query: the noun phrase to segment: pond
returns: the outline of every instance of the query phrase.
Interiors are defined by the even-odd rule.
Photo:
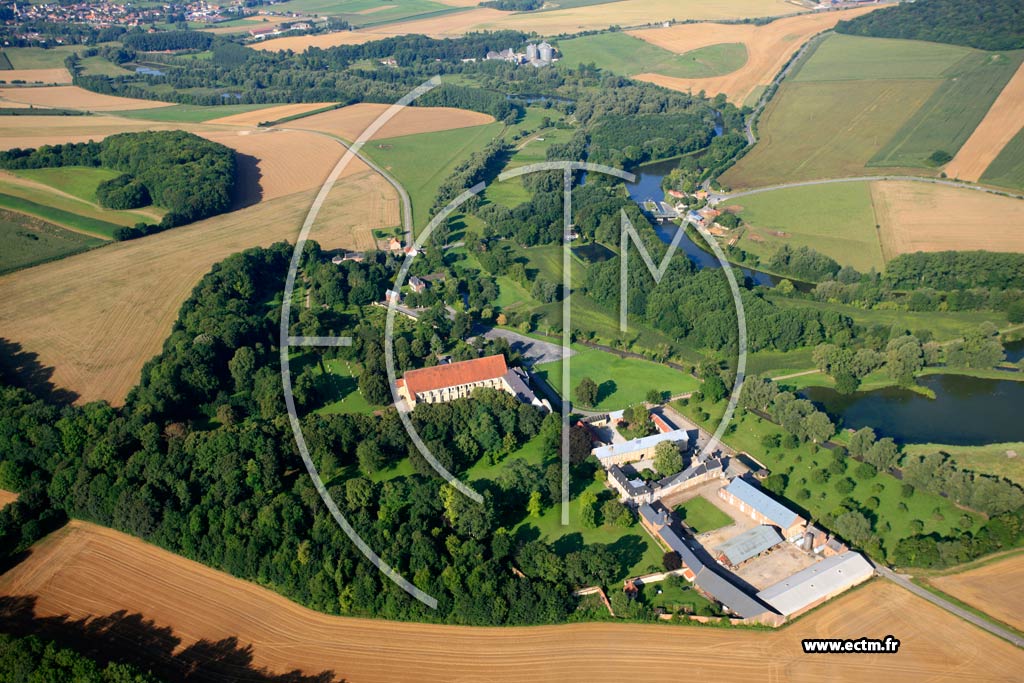
[[[888,436],[901,443],[936,443],[967,446],[1024,440],[1024,422],[1021,418],[1024,405],[1024,381],[989,379],[949,374],[924,376],[918,383],[932,390],[936,398],[932,399],[910,390],[894,387],[843,395],[830,388],[809,386],[801,394],[816,404],[843,428],[858,429],[865,426],[873,428],[879,437]]]
[[[591,243],[585,245],[577,246],[572,248],[572,253],[582,260],[591,263],[597,263],[606,261],[615,256],[616,253],[599,243]]]
[[[1013,363],[1017,363],[1024,358],[1024,339],[1008,342],[1007,341],[1004,345],[1006,356],[1006,360]]]
[[[625,183],[631,199],[641,205],[648,200],[660,201],[664,196],[662,181],[677,165],[679,159],[669,159],[645,164],[633,170],[637,180],[632,183]],[[679,247],[699,269],[710,268],[722,268],[721,264],[715,255],[702,248],[684,233]],[[743,275],[754,284],[769,287],[775,286],[782,278],[748,268],[742,268]],[[680,227],[673,223],[655,223],[654,227],[660,239],[667,244],[672,241]],[[791,280],[798,289],[809,291],[814,285]]]

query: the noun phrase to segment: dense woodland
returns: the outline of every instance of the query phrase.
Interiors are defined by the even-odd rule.
[[[11,683],[25,683],[71,681],[78,683],[158,683],[159,679],[130,665],[113,663],[101,666],[94,661],[72,650],[63,648],[33,636],[15,637],[0,633],[0,668],[5,680]]]
[[[914,2],[902,2],[895,6],[880,9],[847,21],[840,21],[834,29],[839,33],[877,37],[921,40],[967,46],[987,50],[1024,49],[1024,7],[1019,0],[918,0]]]
[[[37,149],[14,149],[0,153],[0,168],[29,169],[68,166],[102,167],[124,172],[121,176],[101,183],[97,189],[97,197],[102,206],[114,209],[134,209],[151,203],[167,210],[160,224],[161,229],[185,224],[226,211],[230,207],[235,184],[236,161],[234,150],[182,130],[112,134],[101,142],[73,143],[43,146]],[[121,240],[154,230],[153,226],[141,226],[118,235]]]
[[[204,50],[210,47],[214,38],[213,34],[196,31],[191,31],[180,30],[176,31],[163,31],[151,33],[143,32],[130,32],[121,37],[121,41],[125,46],[140,51],[153,51]]]

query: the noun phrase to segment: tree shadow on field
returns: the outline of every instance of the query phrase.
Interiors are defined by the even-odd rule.
[[[615,381],[610,379],[601,383],[598,388],[596,403],[599,403],[608,398],[617,391],[617,385]]]
[[[253,156],[236,152],[236,180],[233,193],[231,210],[238,210],[259,203],[263,197],[263,191],[261,183],[262,173],[259,167],[259,159]]]
[[[168,681],[198,681],[274,683],[342,683],[332,670],[309,675],[297,670],[277,675],[252,664],[253,645],[241,645],[234,636],[217,641],[200,640],[179,650],[181,640],[170,627],[159,626],[142,615],[119,611],[109,615],[75,620],[67,616],[43,617],[35,615],[36,596],[6,596],[0,598],[0,632],[21,637],[31,635],[56,643],[59,647],[70,648],[93,659],[103,666],[110,662],[132,664]]]
[[[70,404],[80,396],[75,392],[57,387],[51,380],[54,372],[54,368],[40,364],[37,353],[25,351],[19,343],[0,337],[0,383],[23,388],[40,398],[52,403]]]

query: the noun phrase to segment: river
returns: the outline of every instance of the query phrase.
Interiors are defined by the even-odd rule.
[[[662,179],[674,169],[678,162],[677,158],[645,164],[633,170],[636,177],[635,183],[625,183],[631,199],[642,206],[644,201],[651,199],[661,201],[665,195],[661,185]],[[684,233],[679,247],[699,269],[710,268],[722,268],[721,264],[714,255],[703,249]],[[753,284],[768,287],[774,287],[782,278],[749,268],[741,268],[743,273]],[[671,242],[681,228],[673,223],[654,223],[655,229],[660,239],[667,244]],[[814,285],[791,280],[798,288],[810,290]]]
[[[894,387],[843,395],[830,388],[810,387],[800,393],[820,407],[843,428],[872,427],[880,437],[887,436],[901,443],[935,443],[970,446],[1024,440],[1024,425],[1021,409],[1024,404],[1024,381],[988,379],[952,374],[922,376],[918,384],[933,390],[935,400],[906,389]]]

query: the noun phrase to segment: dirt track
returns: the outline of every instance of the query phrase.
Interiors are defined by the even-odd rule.
[[[813,35],[833,27],[840,20],[845,20],[873,11],[877,7],[866,7],[843,11],[809,14],[780,19],[762,26],[747,24],[678,24],[670,27],[629,31],[631,35],[675,53],[682,54],[699,48],[722,43],[742,43],[747,47],[748,61],[739,69],[726,75],[704,78],[676,78],[653,73],[640,74],[635,77],[682,92],[703,90],[710,96],[724,92],[736,105],[741,105],[757,86],[769,84],[793,53]]]
[[[1016,134],[1024,123],[1024,65],[1021,65],[992,105],[985,117],[944,170],[949,177],[972,181],[977,181],[1004,147]]]
[[[1024,661],[1022,651],[960,621],[890,583],[876,582],[839,599],[787,628],[772,632],[727,630],[669,625],[582,624],[527,628],[465,628],[330,617],[300,607],[267,590],[185,560],[122,534],[83,523],[74,523],[36,546],[29,558],[0,578],[0,595],[36,597],[36,616],[65,615],[72,619],[117,613],[140,614],[156,628],[170,628],[179,650],[202,638],[212,642],[235,636],[240,647],[251,646],[252,664],[276,673],[298,669],[309,675],[327,670],[348,681],[619,681],[636,679],[639,668],[647,680],[678,680],[682,671],[688,681],[767,680],[794,683],[830,681],[876,683],[895,681],[1015,681]],[[903,641],[899,655],[803,655],[799,640],[806,637],[883,637],[889,633]],[[238,670],[206,669],[224,675]]]

